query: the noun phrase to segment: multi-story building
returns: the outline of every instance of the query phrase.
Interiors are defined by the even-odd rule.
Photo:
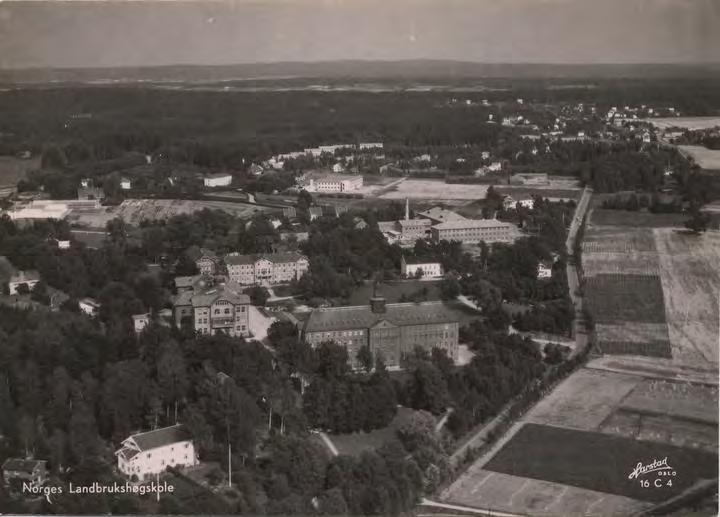
[[[267,283],[272,284],[283,283],[300,279],[309,268],[309,261],[305,256],[295,252],[280,253],[253,255],[230,254],[224,257],[229,279],[241,285],[250,285]]]
[[[136,477],[141,481],[163,472],[169,467],[185,467],[197,465],[199,461],[195,451],[193,438],[189,430],[183,425],[177,424],[172,426],[132,435],[123,441],[120,449],[114,453],[118,460],[118,470],[129,477]]]
[[[459,241],[465,243],[478,243],[482,241],[489,243],[496,242],[513,242],[517,229],[512,223],[500,221],[496,219],[463,219],[465,220],[451,221],[435,225],[431,228],[432,234],[432,238],[436,243],[442,240],[451,241]]]
[[[401,260],[401,274],[405,277],[415,277],[419,275],[425,278],[435,278],[443,276],[443,269],[441,264],[437,262],[425,262],[414,260],[406,260],[404,255]]]
[[[388,304],[382,296],[373,296],[370,301],[370,305],[326,308],[313,310],[302,328],[302,338],[314,347],[329,340],[347,348],[349,359],[352,366],[358,366],[357,353],[361,347],[368,346],[374,357],[381,356],[388,367],[400,367],[403,356],[412,354],[417,346],[429,351],[435,348],[440,348],[446,351],[451,358],[457,359],[459,325],[457,318],[443,302],[405,303]]]
[[[316,176],[310,176],[307,181],[304,187],[308,192],[331,193],[340,193],[358,190],[363,186],[363,177],[358,175],[330,174]]]
[[[432,225],[432,220],[426,219],[410,218],[409,201],[410,200],[406,199],[405,214],[404,219],[394,221],[378,222],[378,227],[390,244],[398,243],[402,246],[412,246],[416,240],[428,238],[431,236],[430,229]]]
[[[205,275],[212,276],[219,272],[220,258],[212,251],[204,248],[200,248],[193,246],[187,250],[187,255],[193,260],[201,275]]]
[[[232,336],[245,337],[250,335],[250,318],[249,314],[250,298],[241,292],[240,286],[234,283],[230,283],[209,287],[201,287],[196,290],[182,291],[175,299],[173,307],[173,318],[176,325],[191,324],[195,331],[202,334],[214,335],[221,332]]]

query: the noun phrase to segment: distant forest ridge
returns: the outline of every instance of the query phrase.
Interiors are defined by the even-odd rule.
[[[86,83],[156,81],[200,82],[240,80],[307,78],[370,80],[385,79],[418,80],[452,80],[494,78],[501,79],[589,79],[720,78],[720,63],[694,64],[499,64],[435,60],[381,61],[346,60],[348,61],[258,63],[227,65],[178,65],[135,67],[89,68],[44,68],[0,69],[0,83],[36,83],[55,82]]]

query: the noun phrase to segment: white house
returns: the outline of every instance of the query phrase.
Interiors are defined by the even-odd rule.
[[[493,171],[498,171],[502,170],[502,162],[498,161],[494,161],[496,162],[492,162],[488,167],[488,170]]]
[[[133,435],[124,440],[120,449],[115,452],[118,459],[118,470],[129,477],[136,477],[140,480],[162,473],[169,467],[185,467],[197,465],[199,461],[194,446],[193,438],[189,430],[181,424]]]
[[[31,291],[40,280],[40,276],[38,272],[33,270],[27,271],[19,271],[11,276],[8,283],[9,294],[13,295],[18,293],[18,288],[23,284],[27,285],[28,289]]]
[[[122,190],[131,190],[132,186],[132,181],[128,178],[122,178],[120,181],[120,185]]]
[[[551,265],[543,262],[539,262],[537,269],[537,278],[540,279],[551,278],[552,274],[552,270]]]
[[[219,173],[215,174],[209,174],[203,178],[204,186],[209,187],[216,187],[229,186],[232,181],[232,176],[227,173]]]
[[[134,327],[136,334],[140,334],[150,323],[151,317],[150,313],[145,313],[143,314],[136,314],[132,316]]]
[[[341,163],[335,163],[332,167],[332,171],[335,173],[340,173],[344,172],[345,168],[344,167]]]
[[[78,304],[80,310],[86,314],[92,317],[96,316],[98,313],[100,308],[100,304],[95,300],[91,298],[87,297],[80,300]]]
[[[430,263],[410,262],[409,264],[403,256],[401,262],[401,274],[406,277],[414,277],[419,274],[424,278],[437,278],[443,276],[443,271],[441,263]]]

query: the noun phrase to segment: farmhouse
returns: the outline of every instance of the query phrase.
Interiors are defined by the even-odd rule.
[[[217,173],[215,174],[209,174],[203,177],[203,182],[205,187],[213,188],[218,187],[229,186],[232,181],[232,176],[227,173]]]
[[[411,354],[418,346],[430,352],[434,348],[441,348],[453,359],[457,358],[459,324],[456,318],[442,302],[406,303],[387,304],[385,298],[376,294],[370,301],[370,305],[343,307],[322,308],[313,310],[302,328],[302,338],[314,347],[323,342],[331,340],[347,349],[350,362],[353,367],[358,366],[357,355],[359,349],[367,345],[374,357],[381,356],[388,367],[399,367],[403,356]]]
[[[48,477],[47,460],[39,460],[16,458],[7,458],[2,465],[4,484],[9,485],[14,482],[19,483],[27,483],[32,487],[39,487],[43,485]]]
[[[230,280],[241,285],[252,285],[265,283],[274,284],[298,280],[307,272],[309,265],[307,257],[295,252],[281,253],[255,255],[241,255],[236,253],[225,255],[225,262]]]
[[[140,480],[144,480],[151,476],[162,473],[169,467],[184,467],[197,465],[199,462],[195,451],[193,438],[189,430],[184,425],[176,424],[176,425],[133,435],[123,441],[121,447],[115,454],[118,460],[118,470],[130,478],[135,477]]]
[[[403,255],[401,262],[401,274],[405,277],[415,277],[420,276],[423,278],[437,278],[443,276],[443,269],[441,264],[437,262],[420,262],[415,260],[407,261]]]

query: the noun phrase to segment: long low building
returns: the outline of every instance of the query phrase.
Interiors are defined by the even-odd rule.
[[[357,353],[361,347],[368,346],[374,358],[380,355],[388,367],[399,367],[403,356],[412,354],[417,346],[430,352],[434,348],[444,349],[453,360],[457,358],[459,324],[456,317],[443,302],[405,303],[388,304],[382,296],[374,296],[370,301],[370,305],[316,309],[311,312],[302,329],[302,338],[314,347],[326,341],[332,341],[339,345],[346,347],[351,365],[358,366]]]
[[[465,219],[463,220],[453,221],[437,224],[431,228],[432,236],[433,240],[438,242],[442,240],[451,241],[460,241],[464,243],[478,243],[482,241],[490,243],[495,242],[512,242],[516,232],[516,226],[511,223],[500,221],[496,219]]]

